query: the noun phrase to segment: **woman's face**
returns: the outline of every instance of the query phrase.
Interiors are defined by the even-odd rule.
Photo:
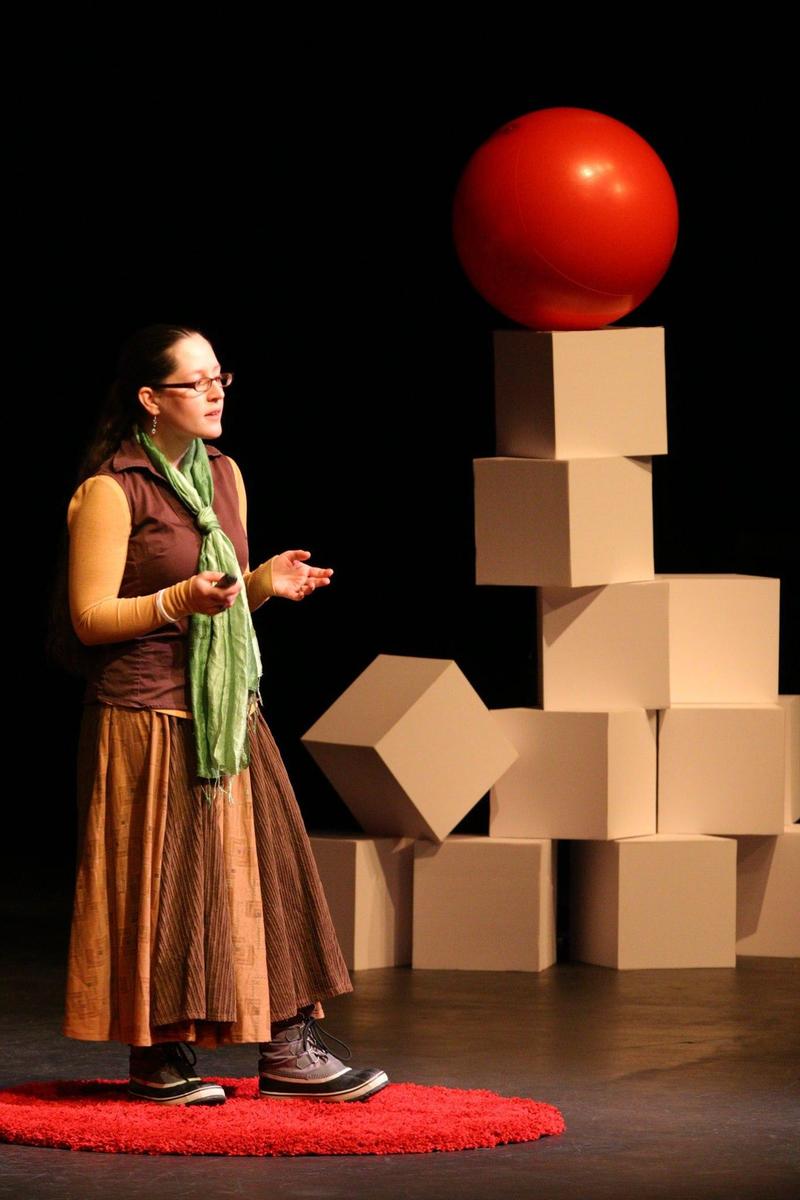
[[[157,407],[157,425],[159,434],[168,439],[215,439],[223,433],[221,421],[224,404],[224,390],[217,381],[204,393],[197,392],[193,387],[181,388],[166,388],[162,386],[152,389],[152,399]],[[221,369],[211,344],[200,334],[179,340],[172,348],[171,354],[174,360],[174,367],[163,383],[191,383],[202,378],[214,378],[220,375]]]

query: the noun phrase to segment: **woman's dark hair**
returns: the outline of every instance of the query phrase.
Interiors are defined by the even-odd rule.
[[[198,335],[198,331],[184,326],[164,324],[153,324],[137,331],[123,345],[118,359],[116,378],[109,390],[98,417],[96,428],[84,453],[78,473],[75,487],[96,472],[98,466],[116,450],[124,438],[129,435],[144,411],[138,400],[138,391],[142,386],[158,384],[174,370],[175,360],[172,352],[176,344],[185,338]]]
[[[138,391],[143,386],[157,384],[167,377],[175,368],[174,347],[184,338],[196,336],[199,331],[180,325],[154,324],[136,331],[123,345],[118,360],[116,377],[99,412],[96,426],[82,457],[75,483],[75,488],[96,472],[97,468],[116,451],[121,443],[132,431],[143,411],[138,399]],[[86,673],[90,652],[79,640],[73,629],[69,610],[68,587],[68,534],[64,529],[58,552],[46,646],[48,655],[71,673],[81,675]]]

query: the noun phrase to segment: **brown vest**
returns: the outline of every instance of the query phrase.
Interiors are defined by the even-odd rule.
[[[134,438],[128,438],[95,473],[111,475],[123,488],[130,508],[131,526],[125,569],[118,595],[123,598],[153,594],[196,573],[202,536],[189,512]],[[91,647],[93,661],[85,696],[86,703],[98,702],[138,709],[191,709],[187,670],[189,617],[129,641]],[[241,524],[235,477],[229,460],[212,445],[206,444],[214,487],[213,508],[222,528],[233,544],[242,571],[246,570],[248,555],[246,533]]]

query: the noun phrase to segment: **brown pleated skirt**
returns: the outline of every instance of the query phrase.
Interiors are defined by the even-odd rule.
[[[68,962],[64,1034],[74,1038],[146,1045],[162,1041],[191,1041],[205,1046],[270,1040],[270,1022],[293,1016],[299,1008],[352,990],[301,816],[278,749],[259,711],[250,725],[250,766],[231,780],[231,799],[219,793],[209,806],[194,773],[195,758],[192,719],[151,711],[90,704],[84,711],[78,754],[78,865]]]

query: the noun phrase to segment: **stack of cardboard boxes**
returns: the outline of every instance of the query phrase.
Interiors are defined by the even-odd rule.
[[[355,968],[413,961],[414,967],[540,971],[555,961],[555,841],[570,840],[571,956],[615,968],[734,966],[737,954],[800,955],[800,697],[778,697],[779,580],[752,576],[654,574],[651,456],[667,452],[663,329],[621,328],[582,332],[501,331],[494,335],[498,456],[474,462],[477,584],[537,587],[540,676],[538,708],[488,711],[453,662],[380,655],[303,739],[370,836],[312,840],[349,964]],[[486,788],[492,788],[489,837],[449,836]]]

